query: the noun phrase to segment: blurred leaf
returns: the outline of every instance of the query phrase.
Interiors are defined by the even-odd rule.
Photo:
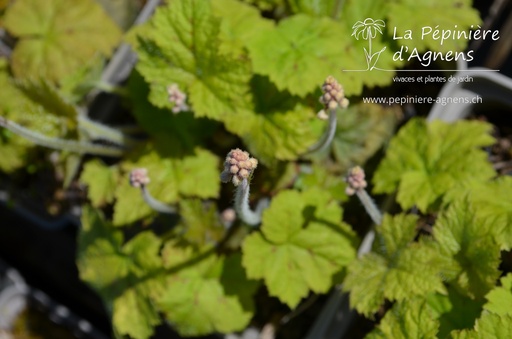
[[[493,289],[485,296],[488,301],[483,307],[490,312],[500,315],[512,315],[512,273],[510,273],[500,279],[501,286],[497,287]]]
[[[209,119],[203,118],[198,118],[189,113],[183,112],[179,114],[173,114],[168,110],[155,107],[148,101],[149,89],[148,85],[137,71],[134,71],[130,78],[128,86],[130,93],[130,102],[133,108],[132,113],[137,120],[139,126],[154,138],[165,153],[177,157],[192,154],[195,148],[201,144],[203,140],[211,136],[218,126],[218,124]]]
[[[161,321],[160,316],[156,310],[152,302],[147,295],[147,292],[139,288],[134,288],[130,289],[126,289],[122,295],[114,301],[114,306],[113,323],[118,333],[123,334],[130,335],[131,338],[142,339],[150,338],[154,332],[154,326],[159,325]]]
[[[25,91],[16,85],[8,75],[6,70],[3,67],[0,72],[0,87],[3,91],[0,91],[0,113],[4,117],[32,130],[43,134],[50,137],[62,136],[67,133],[67,126],[72,125],[70,119],[65,118],[70,112],[67,107],[61,112],[56,112],[50,111],[47,109],[60,108],[59,99],[55,102],[51,98],[48,104],[35,101],[27,94],[30,90]],[[49,87],[46,87],[48,90],[47,94],[52,98],[54,93],[50,91]],[[23,141],[27,145],[32,145],[29,141]],[[35,86],[30,87],[37,93]],[[44,92],[44,88],[40,88]]]
[[[494,232],[495,218],[481,218],[475,212],[473,207],[465,200],[455,202],[446,210],[441,213],[435,223],[433,235],[439,245],[438,251],[445,257],[452,259],[459,269],[454,279],[453,283],[459,292],[472,298],[482,298],[494,285],[500,274],[498,268],[500,261],[500,246],[495,242]]]
[[[512,222],[512,197],[510,193],[512,190],[512,178],[508,176],[502,176],[492,181],[473,186],[468,189],[459,189],[458,192],[453,192],[452,196],[457,195],[463,195],[467,194],[467,197],[471,202],[476,214],[481,218],[494,219],[498,218],[494,224],[493,228],[496,234],[496,240],[500,245],[502,250],[508,250],[512,249]]]
[[[375,251],[366,254],[348,266],[348,275],[344,282],[344,289],[350,292],[350,304],[367,317],[378,311],[385,299],[400,302],[414,296],[420,296],[430,292],[444,292],[445,290],[439,273],[442,262],[440,256],[432,249],[419,243],[412,242],[416,235],[416,228],[417,216],[400,214],[393,217],[385,215],[381,226],[377,226],[377,238],[374,244]]]
[[[55,86],[45,80],[36,80],[34,81],[29,80],[25,81],[17,81],[16,84],[28,98],[41,107],[47,112],[62,118],[61,121],[68,130],[73,131],[76,129],[78,112],[76,107],[67,101]]]
[[[98,53],[107,57],[120,39],[120,31],[94,0],[74,0],[72,7],[67,0],[18,0],[6,11],[4,23],[6,29],[13,35],[19,39],[12,55],[12,68],[15,75],[21,78],[42,78],[51,82],[58,83],[61,79],[75,71],[85,64]]]
[[[13,134],[9,131],[2,129],[0,131],[0,147],[2,154],[0,157],[0,171],[8,173],[12,172],[24,166],[26,159],[28,148],[25,142]]]
[[[466,296],[460,294],[452,288],[448,288],[448,294],[444,295],[437,293],[431,294],[427,296],[427,301],[429,308],[434,312],[432,316],[439,320],[439,327],[438,338],[447,338],[452,330],[456,330],[472,328],[476,319],[480,316],[482,309],[483,302],[473,300]]]
[[[220,52],[234,55],[239,54],[243,55],[243,50],[246,41],[258,32],[255,27],[260,29],[273,26],[273,20],[262,18],[258,9],[254,7],[235,0],[215,0],[211,2],[214,14],[221,18],[220,35],[220,40],[221,44],[220,48]]]
[[[105,59],[102,57],[91,58],[87,63],[68,75],[62,78],[60,82],[59,92],[71,103],[78,103],[83,101],[85,96],[93,89],[97,87],[101,80],[102,73],[105,65]]]
[[[218,242],[222,239],[225,230],[220,221],[217,211],[216,206],[212,204],[205,206],[200,199],[190,199],[186,200],[181,200],[179,204],[180,210],[179,210],[182,220],[181,224],[184,228],[184,238],[192,243],[201,247],[204,245],[213,244]]]
[[[186,248],[179,248],[175,244],[168,242],[164,249],[164,259],[169,258],[168,267],[183,266],[175,275],[170,275],[166,282],[166,289],[158,303],[162,310],[181,336],[197,336],[215,332],[225,333],[242,330],[246,327],[252,316],[254,306],[250,298],[258,284],[247,279],[240,263],[240,256],[236,255],[226,258],[217,256],[213,253],[201,256],[192,266],[187,265],[187,260],[191,260],[199,254]]]
[[[304,15],[296,15],[280,21],[278,27],[262,28],[247,41],[255,73],[268,76],[276,85],[279,90],[287,90],[296,95],[303,96],[313,91],[316,87],[321,85],[324,79],[341,65],[341,61],[338,57],[342,50],[338,46],[343,43],[338,36],[331,33],[337,31],[340,27],[335,23],[327,19],[312,18]]]
[[[391,141],[385,157],[380,164],[373,178],[374,188],[374,193],[391,193],[398,189],[397,200],[403,209],[416,206],[423,212],[454,187],[462,186],[467,182],[479,181],[484,182],[494,176],[495,172],[487,159],[487,153],[479,148],[490,145],[495,141],[489,134],[492,125],[477,121],[460,121],[450,124],[438,120],[428,123],[418,118],[408,122]]]
[[[295,160],[320,138],[322,122],[317,119],[311,109],[304,105],[297,102],[298,98],[290,95],[287,91],[280,91],[271,83],[267,77],[255,76],[251,82],[252,89],[254,94],[253,111],[241,110],[238,116],[234,116],[225,121],[226,127],[231,132],[241,136],[251,152],[263,163],[272,164],[277,160]]]
[[[248,105],[250,99],[248,95],[249,89],[248,84],[251,74],[249,61],[245,58],[227,56],[220,53],[219,48],[220,20],[213,15],[210,2],[205,0],[175,0],[157,9],[154,16],[147,24],[137,27],[132,33],[132,43],[138,53],[137,69],[150,85],[150,100],[156,107],[173,109],[174,103],[170,103],[167,87],[176,83],[180,90],[186,93],[195,115],[222,121],[231,115],[236,116],[239,109]]]
[[[347,109],[337,111],[337,127],[335,136],[330,149],[339,165],[339,171],[345,172],[351,167],[357,165],[362,165],[392,137],[397,123],[397,113],[395,109],[391,107],[385,107],[375,104],[358,104],[351,106]],[[322,157],[320,155],[315,158]]]
[[[302,298],[308,295],[310,290],[317,293],[325,293],[332,287],[334,275],[355,258],[355,236],[349,227],[341,221],[342,210],[328,193],[315,189],[300,193],[289,190],[282,191],[272,199],[270,207],[264,211],[261,232],[254,232],[246,238],[242,248],[243,256],[243,264],[249,278],[258,279],[263,278],[271,296],[275,296],[292,308],[296,307]]]
[[[477,339],[500,338],[508,338],[512,337],[512,315],[500,315],[492,313],[484,313],[476,322],[474,329],[470,330],[455,331],[451,333],[451,337],[455,339]]]
[[[115,230],[104,218],[100,212],[91,208],[85,207],[82,213],[81,223],[82,227],[78,241],[78,254],[77,262],[80,273],[80,278],[84,280],[101,293],[102,290],[113,284],[119,279],[127,276],[129,269],[129,259],[121,255],[121,248],[123,241],[123,234],[119,231]]]
[[[472,29],[476,29],[477,25],[481,24],[481,19],[478,10],[472,7],[472,0],[456,0],[440,1],[430,0],[426,1],[404,0],[388,4],[386,15],[389,19],[389,27],[396,27],[397,36],[404,37],[406,30],[412,30],[415,36],[413,41],[405,39],[397,39],[397,43],[418,48],[419,52],[429,50],[446,52],[451,51],[463,51],[466,47],[468,40],[463,38],[457,39],[452,37],[441,42],[439,34],[443,34],[443,30],[453,30],[455,24],[457,31],[468,31]],[[422,35],[425,27],[429,27],[433,30],[431,34]],[[435,30],[439,30],[437,35],[433,35]],[[431,19],[435,16],[435,24]]]
[[[246,45],[249,50],[255,73],[268,76],[277,86],[279,90],[287,90],[296,95],[304,96],[320,86],[328,75],[334,76],[343,86],[346,95],[360,94],[364,84],[370,87],[377,85],[386,85],[392,82],[393,72],[366,72],[367,66],[363,48],[368,47],[366,41],[358,41],[352,37],[348,27],[329,18],[317,18],[308,16],[304,14],[297,14],[281,20],[277,26],[272,28],[263,28],[254,35],[247,38]],[[404,62],[394,62],[392,53],[388,47],[380,56],[378,66],[382,68],[393,69],[400,66]],[[373,44],[375,50],[384,48],[385,44],[377,39]],[[355,72],[348,72],[344,70],[358,70]]]
[[[253,5],[262,10],[270,10],[276,7],[280,6],[284,6],[285,2],[285,0],[242,0],[242,1]]]
[[[150,232],[144,232],[139,234],[122,247],[123,237],[121,232],[114,229],[112,225],[106,222],[100,213],[90,208],[84,208],[81,222],[83,229],[79,236],[78,265],[80,273],[80,277],[93,287],[103,298],[108,308],[113,314],[113,323],[118,333],[127,334],[136,339],[149,338],[153,333],[153,327],[160,323],[160,317],[149,298],[158,284],[157,278],[144,280],[149,271],[159,269],[162,264],[159,254],[160,240]]]
[[[118,173],[116,168],[106,166],[98,159],[93,159],[85,164],[79,180],[88,185],[88,197],[94,207],[100,207],[107,203],[113,203],[115,191],[118,184]]]
[[[318,164],[315,164],[311,167],[304,166],[294,186],[302,190],[307,190],[316,187],[324,189],[330,193],[333,199],[342,202],[347,200],[348,198],[345,192],[346,184],[343,179],[343,175],[335,175],[327,171],[327,169]]]
[[[293,162],[277,162],[262,173],[258,171],[258,176],[252,179],[251,183],[259,187],[259,191],[267,195],[273,195],[279,191],[291,187],[295,180],[298,174],[298,166]]]
[[[138,0],[95,0],[104,8],[106,12],[116,23],[120,27],[125,30],[132,26],[138,14],[141,9],[143,2]]]
[[[83,155],[74,153],[68,153],[63,156],[64,169],[63,188],[68,189],[71,183],[77,176],[80,171],[83,159]]]
[[[377,327],[369,335],[364,338],[368,339],[387,338],[399,339],[422,338],[437,338],[439,324],[438,320],[433,318],[433,313],[429,308],[425,300],[419,296],[402,302],[395,303],[392,309],[388,311]]]
[[[73,137],[76,133],[76,109],[71,105],[65,102],[54,87],[46,82],[21,82],[12,80],[7,72],[5,59],[0,59],[0,115],[5,118],[18,124],[49,137]],[[10,172],[26,165],[27,157],[27,152],[35,146],[33,143],[13,133],[2,129],[0,136],[0,143],[2,147],[2,156],[0,160],[0,169]]]
[[[315,0],[290,0],[288,2],[291,9],[294,13],[302,13],[314,16],[325,16],[327,17],[336,16],[337,12],[344,6],[338,6],[339,1],[335,0],[325,0],[321,1]]]
[[[151,181],[146,187],[156,199],[170,204],[178,202],[180,197],[187,197],[210,198],[217,197],[220,188],[219,169],[219,159],[210,152],[199,148],[192,154],[177,158],[166,156],[155,149],[158,145],[149,144],[141,153],[133,155],[131,159],[125,160],[121,166],[127,173],[121,180],[121,184],[116,187],[116,203],[114,209],[114,225],[119,226],[129,224],[146,217],[156,214],[143,200],[140,190],[130,186],[128,178],[128,172],[135,168],[146,168]]]
[[[113,302],[113,323],[118,333],[123,334],[127,334],[134,338],[141,339],[150,337],[154,332],[154,326],[160,324],[161,319],[153,300],[154,296],[162,292],[164,288],[163,281],[156,277],[148,280],[145,276],[151,276],[151,273],[157,271],[162,265],[162,261],[159,255],[159,250],[162,242],[152,232],[141,232],[122,247],[124,257],[130,258],[130,271],[131,275],[126,280],[121,293],[117,296]]]

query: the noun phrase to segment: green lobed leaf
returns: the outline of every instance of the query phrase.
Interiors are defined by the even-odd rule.
[[[342,61],[337,58],[341,53],[339,37],[335,34],[340,28],[335,22],[326,18],[314,18],[299,14],[287,18],[281,21],[277,27],[262,29],[248,40],[247,44],[253,64],[254,72],[263,75],[267,75],[276,85],[279,90],[287,90],[293,94],[303,96],[311,92],[322,83],[327,76],[340,67]]]
[[[158,272],[162,265],[162,261],[159,255],[159,251],[161,244],[160,239],[150,232],[142,232],[125,244],[122,249],[124,255],[130,259],[130,274],[126,280],[122,283],[121,291],[113,301],[113,324],[119,334],[127,334],[134,338],[141,339],[148,338],[152,336],[154,332],[154,327],[160,323],[161,319],[153,301],[155,297],[161,293],[165,288],[163,280],[157,277],[150,279],[145,278],[153,272]]]
[[[253,5],[262,10],[271,10],[277,7],[284,6],[285,2],[284,0],[242,0],[242,1]]]
[[[102,8],[93,0],[75,0],[72,7],[67,0],[49,0],[42,2],[38,0],[18,0],[7,10],[4,20],[4,26],[11,34],[19,39],[12,54],[12,71],[18,78],[42,78],[55,83],[77,70],[97,54],[109,56],[113,48],[118,42],[120,38],[120,30],[104,12]]]
[[[374,244],[375,252],[370,252],[349,265],[347,277],[344,282],[344,291],[350,291],[350,304],[366,316],[370,316],[378,310],[385,299],[402,301],[417,295],[423,295],[430,292],[441,292],[445,291],[439,272],[442,261],[436,251],[421,243],[412,242],[416,234],[417,216],[401,214],[393,217],[385,215],[381,226],[376,228],[377,238]]]
[[[475,185],[469,189],[468,198],[471,202],[477,215],[482,218],[491,218],[496,219],[493,228],[496,234],[496,239],[502,250],[508,250],[512,249],[512,227],[509,226],[512,224],[512,198],[510,194],[512,187],[512,178],[507,176],[503,176],[485,184]],[[462,192],[467,192],[467,190],[459,190]]]
[[[130,100],[133,108],[132,113],[136,119],[139,126],[154,138],[158,144],[160,149],[167,154],[175,156],[182,156],[193,153],[195,147],[202,143],[204,139],[211,136],[218,126],[218,124],[209,119],[196,117],[192,114],[187,112],[183,112],[179,114],[173,114],[168,110],[155,107],[147,99],[150,92],[149,86],[138,72],[134,71],[131,75],[129,80],[128,87],[130,94]]]
[[[244,270],[241,268],[240,255],[234,255],[226,258],[218,256],[210,252],[197,253],[189,248],[178,247],[175,242],[168,242],[165,247],[163,256],[170,271],[174,267],[180,267],[176,274],[169,275],[166,281],[166,289],[157,303],[181,336],[195,336],[207,334],[214,332],[231,332],[241,330],[246,327],[252,316],[253,304],[251,297],[257,286],[256,282],[247,280]]]
[[[297,179],[298,169],[295,162],[289,162],[281,161],[272,164],[272,166],[268,168],[263,172],[258,172],[258,176],[251,179],[251,184],[259,188],[259,192],[263,194],[272,196],[284,189],[288,188],[295,183]]]
[[[10,78],[4,64],[0,69],[0,85],[2,89],[0,92],[0,113],[4,117],[32,130],[50,137],[64,136],[71,132],[75,125],[76,109],[62,101],[54,88],[44,81],[39,82],[40,87],[34,82],[16,82]],[[25,141],[25,145],[31,145],[29,141]]]
[[[179,202],[179,211],[181,219],[181,224],[185,230],[183,235],[186,240],[201,247],[202,246],[218,242],[222,239],[225,230],[217,213],[217,207],[213,204],[205,204],[199,199],[184,199]]]
[[[301,171],[295,183],[294,187],[304,191],[316,187],[322,188],[329,192],[334,199],[341,202],[346,201],[348,197],[345,192],[346,184],[341,175],[329,172],[325,167],[319,164],[314,164],[311,166],[302,165]]]
[[[457,292],[457,291],[449,286],[447,295],[443,295],[438,293],[433,293],[426,296],[427,303],[433,314],[433,317],[439,320],[439,327],[438,338],[445,338],[449,337],[450,332],[454,330],[468,329],[473,328],[475,321],[481,314],[483,302],[474,300]]]
[[[159,255],[160,240],[150,232],[143,232],[139,234],[123,246],[123,235],[104,219],[99,211],[85,207],[81,218],[83,229],[80,233],[78,243],[79,247],[77,263],[80,273],[80,277],[94,288],[102,297],[112,315],[114,328],[118,334],[127,334],[134,338],[140,339],[149,338],[153,333],[153,327],[160,323],[160,318],[150,299],[151,295],[161,283],[155,278],[144,280],[146,275],[151,271],[157,270],[163,265]]]
[[[309,15],[316,16],[336,17],[342,6],[338,6],[337,0],[326,0],[322,1],[312,0],[292,0],[288,2],[291,10],[295,13],[304,13]]]
[[[144,289],[138,288],[127,289],[119,298],[114,300],[113,305],[114,312],[113,317],[113,324],[118,333],[128,335],[133,338],[140,339],[150,338],[154,333],[154,327],[161,322],[160,317],[149,297]]]
[[[430,309],[425,299],[421,297],[416,297],[411,299],[396,303],[391,310],[389,310],[381,321],[378,327],[365,337],[367,339],[388,338],[390,339],[435,338],[439,327],[439,321],[433,317],[433,313]]]
[[[293,309],[310,291],[318,293],[325,293],[332,285],[333,276],[337,273],[355,257],[355,236],[348,226],[341,221],[342,211],[335,201],[331,198],[329,193],[317,189],[313,189],[301,193],[290,190],[281,191],[272,199],[270,207],[264,211],[261,232],[255,232],[246,238],[242,246],[243,258],[243,265],[247,272],[248,277],[254,279],[263,279],[271,295],[277,297]]]
[[[397,200],[404,210],[416,205],[420,210],[424,212],[446,193],[455,187],[462,186],[467,182],[476,181],[484,182],[494,176],[495,172],[487,159],[487,154],[479,148],[493,143],[494,139],[489,134],[492,125],[477,121],[460,121],[450,124],[439,121],[434,121],[427,124],[424,120],[417,118],[408,122],[391,141],[385,157],[380,164],[373,178],[374,188],[374,193],[391,193],[398,189]]]
[[[389,27],[396,27],[397,36],[404,37],[407,29],[412,31],[414,40],[410,41],[405,39],[397,39],[397,43],[418,48],[419,52],[428,50],[445,52],[452,51],[464,51],[469,40],[462,37],[457,37],[453,38],[453,34],[441,44],[441,37],[444,30],[455,31],[467,31],[473,29],[477,29],[477,25],[481,25],[481,19],[477,10],[472,7],[472,2],[468,0],[455,0],[441,1],[431,0],[425,1],[401,0],[393,3],[389,3],[386,14],[389,20]],[[422,35],[424,28],[426,34],[429,30],[424,27],[430,27],[432,30],[430,34]],[[440,31],[434,35],[436,30]]]
[[[88,186],[87,194],[89,199],[94,207],[99,207],[114,201],[114,196],[118,181],[118,173],[115,168],[106,166],[100,159],[93,159],[85,164],[79,180]]]
[[[455,331],[451,333],[451,337],[455,339],[476,339],[499,338],[510,338],[512,335],[512,316],[508,314],[506,315],[500,315],[492,313],[484,313],[481,318],[477,320],[474,329],[472,330]]]
[[[489,218],[481,218],[475,213],[474,208],[466,199],[454,203],[440,214],[434,226],[433,235],[439,245],[439,251],[446,257],[450,257],[458,267],[458,272],[452,282],[459,292],[472,298],[482,298],[494,285],[500,274],[498,268],[500,261],[500,248],[494,238],[494,226],[497,219]]]
[[[68,75],[62,78],[59,84],[59,91],[63,97],[65,97],[70,103],[83,103],[88,93],[95,88],[99,87],[104,67],[106,61],[104,57],[98,56],[88,61],[87,63]]]
[[[127,29],[132,26],[142,8],[144,4],[139,2],[136,0],[96,0],[105,10],[112,18],[123,31]]]
[[[220,187],[218,172],[219,159],[215,155],[208,151],[197,147],[194,153],[180,157],[167,157],[165,153],[161,153],[156,149],[159,145],[149,144],[141,153],[133,155],[131,159],[125,161],[120,165],[125,171],[125,175],[121,178],[121,182],[117,187],[115,194],[116,202],[114,209],[114,225],[119,226],[132,223],[137,220],[153,216],[155,212],[144,202],[139,190],[130,186],[128,176],[130,170],[137,168],[146,168],[151,181],[146,187],[154,198],[169,204],[176,203],[182,197],[212,198],[217,197]]]
[[[10,131],[0,130],[0,148],[2,151],[2,155],[0,158],[0,170],[7,173],[12,172],[23,167],[27,154],[27,149],[26,145],[13,135]]]
[[[339,166],[338,171],[345,172],[351,167],[357,165],[362,165],[392,137],[395,127],[398,121],[396,111],[392,108],[387,108],[374,104],[358,104],[345,109],[337,111],[337,129],[330,149],[315,157],[316,158],[322,158],[332,152]]]
[[[93,287],[99,292],[113,284],[119,279],[127,276],[129,268],[129,261],[121,253],[121,248],[123,241],[123,236],[121,232],[116,230],[106,221],[100,212],[92,208],[86,206],[82,212],[81,222],[82,228],[78,240],[78,246],[77,263],[80,273],[80,278],[85,281]]]
[[[369,48],[368,42],[362,39],[358,40],[351,36],[351,27],[355,22],[351,21],[350,25],[325,17],[312,17],[305,14],[297,14],[280,21],[278,25],[273,28],[262,28],[259,32],[248,39],[245,45],[249,50],[255,73],[269,76],[280,90],[286,89],[292,93],[301,96],[311,93],[315,88],[321,84],[328,75],[333,75],[343,86],[346,95],[361,94],[364,84],[370,87],[387,85],[391,83],[394,72],[369,71],[364,50]],[[404,61],[393,61],[393,51],[379,38],[372,42],[372,52],[379,52],[375,67],[391,71],[402,65]],[[353,3],[343,7],[354,7]],[[353,16],[344,16],[348,18]]]
[[[62,117],[62,120],[66,122],[65,127],[70,130],[76,129],[78,111],[77,108],[66,100],[56,87],[46,80],[42,79],[38,80],[20,80],[16,82],[17,85],[29,99],[41,106],[44,110],[53,114],[58,117]]]
[[[267,164],[273,164],[276,160],[295,160],[320,138],[323,122],[318,120],[312,110],[298,101],[298,97],[294,97],[285,91],[280,91],[271,83],[267,77],[255,76],[251,81],[251,87],[253,95],[252,111],[241,110],[238,116],[234,116],[230,119],[225,121],[226,127],[231,132],[241,136],[251,152],[261,161]]]
[[[211,2],[214,14],[221,19],[220,34],[220,52],[223,53],[237,55],[244,55],[245,42],[258,32],[258,30],[267,27],[272,27],[273,23],[270,19],[261,18],[260,12],[257,8],[236,0],[215,0]]]
[[[500,315],[512,315],[512,273],[510,273],[500,279],[501,286],[493,288],[489,293],[485,296],[488,301],[483,307],[490,312]]]
[[[174,104],[169,101],[167,87],[176,83],[189,97],[189,101],[196,116],[209,118],[222,121],[232,115],[237,115],[238,110],[248,105],[249,100],[250,61],[246,58],[234,57],[221,54],[219,50],[220,20],[214,16],[209,0],[176,0],[158,8],[152,19],[143,26],[135,28],[131,35],[137,36],[137,41],[132,41],[139,56],[137,69],[151,86],[150,100],[156,107],[173,109]]]

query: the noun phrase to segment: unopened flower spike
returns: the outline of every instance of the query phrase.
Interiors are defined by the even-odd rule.
[[[226,183],[230,181],[233,183],[236,188],[235,199],[235,211],[243,221],[249,225],[258,225],[261,221],[261,213],[262,208],[258,208],[256,211],[252,211],[249,206],[249,191],[250,193],[249,182],[251,177],[259,162],[254,158],[250,157],[249,153],[238,148],[230,151],[227,156],[224,163],[224,169],[220,176],[222,182]]]
[[[169,103],[170,102],[175,104],[173,108],[172,107],[172,112],[176,114],[177,113],[187,111],[189,110],[189,106],[186,103],[187,95],[179,89],[178,85],[174,83],[174,84],[168,86],[167,89]]]
[[[337,116],[336,111],[339,107],[343,109],[348,107],[349,101],[345,97],[344,90],[334,77],[328,76],[322,86],[322,94],[318,101],[325,107],[317,115],[319,119],[325,120],[329,120],[327,129],[320,141],[311,147],[307,152],[310,153],[323,150],[329,146],[334,137],[337,125]]]
[[[131,186],[140,189],[144,200],[150,207],[156,211],[161,213],[172,214],[176,213],[176,210],[172,207],[154,198],[149,192],[146,186],[150,183],[150,179],[146,168],[138,168],[134,169],[130,172],[129,181]]]

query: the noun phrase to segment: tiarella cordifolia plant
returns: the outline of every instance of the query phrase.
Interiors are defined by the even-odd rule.
[[[309,305],[304,299],[327,292],[336,284],[349,293],[352,307],[368,318],[381,320],[369,337],[449,337],[512,337],[510,309],[504,300],[512,298],[510,270],[506,260],[512,245],[511,181],[497,176],[481,148],[493,144],[489,125],[481,122],[429,123],[417,118],[407,122],[390,142],[375,173],[368,173],[369,183],[361,166],[389,140],[398,120],[393,107],[349,103],[345,96],[361,94],[362,87],[390,84],[393,72],[341,72],[366,67],[362,43],[350,36],[353,22],[364,21],[370,4],[364,1],[339,3],[302,1],[256,1],[254,7],[235,0],[172,0],[159,8],[151,21],[132,30],[128,37],[140,61],[128,83],[127,103],[137,123],[148,138],[134,141],[124,128],[114,129],[95,124],[64,98],[65,81],[52,77],[50,84],[12,83],[11,76],[23,76],[23,66],[1,62],[0,124],[10,131],[1,137],[2,150],[15,139],[11,131],[43,145],[72,152],[119,156],[119,162],[108,165],[98,158],[85,162],[80,179],[87,185],[90,204],[83,209],[78,258],[81,277],[103,297],[117,335],[148,339],[159,324],[168,323],[184,336],[241,331],[250,324],[275,331],[276,335],[286,337],[283,324]],[[479,23],[478,14],[465,3],[435,1],[412,10],[408,1],[372,4],[372,15],[399,28],[426,23],[427,13],[442,11],[448,25],[464,27]],[[441,48],[431,40],[393,41],[385,29],[370,42],[379,53],[379,66],[393,69],[403,65],[392,61],[391,46],[413,44],[421,50]],[[396,195],[395,216],[380,212],[369,193]],[[356,195],[371,217],[374,228],[352,210],[341,208],[348,195]],[[6,25],[19,39],[32,40],[32,33],[16,32],[12,23],[22,10],[12,11]],[[255,294],[259,305],[266,305],[261,295],[267,295],[282,303],[277,309],[256,309]],[[234,210],[230,207],[232,186],[222,189],[221,181],[235,184]],[[327,123],[316,117],[318,94]],[[153,231],[152,222],[158,213],[172,214],[157,219],[159,231]],[[249,203],[250,183],[253,200],[260,199],[253,211]],[[370,229],[362,243],[355,233]],[[28,118],[20,117],[22,107],[29,107]],[[41,124],[33,123],[34,112],[40,113]],[[447,41],[445,48],[463,48]],[[282,318],[285,306],[291,312]]]

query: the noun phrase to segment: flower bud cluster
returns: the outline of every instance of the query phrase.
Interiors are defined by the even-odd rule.
[[[130,184],[132,187],[139,188],[148,184],[149,184],[150,180],[148,176],[148,172],[146,168],[136,168],[138,169],[134,169],[130,172],[129,181],[130,179]]]
[[[347,195],[351,196],[352,195],[357,191],[363,189],[367,187],[367,183],[365,179],[365,173],[363,169],[359,166],[357,166],[350,169],[347,176],[345,180],[347,182],[348,186],[347,186],[345,191]]]
[[[221,175],[221,181],[225,183],[232,181],[235,186],[238,186],[242,180],[250,177],[257,166],[258,162],[255,158],[250,157],[249,153],[241,150],[238,148],[229,152],[225,160],[224,165],[224,169]]]
[[[346,108],[349,102],[344,95],[344,91],[341,85],[337,82],[335,78],[331,76],[328,76],[324,83],[322,87],[322,91],[323,93],[319,101],[324,105],[325,109],[333,110],[337,108],[338,106],[342,108]]]
[[[184,92],[180,91],[177,84],[173,84],[167,87],[168,98],[169,102],[174,103],[175,105],[172,109],[172,113],[177,113],[185,111],[188,111],[189,109],[188,105],[186,103],[187,96]]]

